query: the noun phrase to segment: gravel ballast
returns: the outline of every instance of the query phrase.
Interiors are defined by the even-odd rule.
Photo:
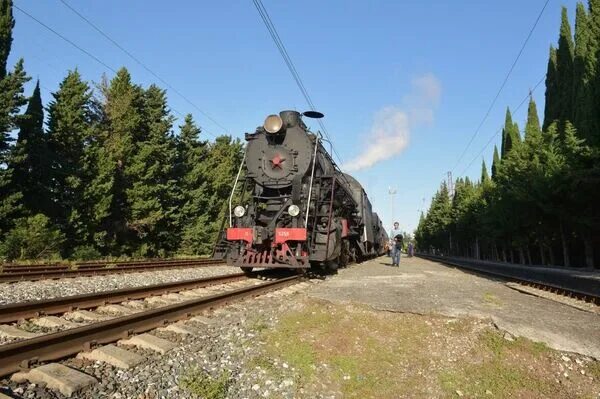
[[[53,280],[27,281],[12,283],[6,283],[0,284],[0,305],[22,302],[41,300],[59,297],[92,293],[127,288],[137,287],[170,282],[188,280],[240,272],[238,268],[224,266],[201,267],[150,271],[137,273],[116,274],[100,276],[68,278]]]

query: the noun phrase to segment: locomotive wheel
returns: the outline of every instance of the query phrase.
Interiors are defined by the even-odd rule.
[[[251,267],[241,267],[240,269],[247,275],[248,275],[252,272],[253,268]]]

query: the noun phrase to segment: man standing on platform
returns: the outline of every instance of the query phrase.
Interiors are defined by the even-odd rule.
[[[393,228],[390,233],[391,244],[391,253],[393,266],[399,266],[401,252],[402,242],[402,233],[399,228],[399,222],[394,222]]]

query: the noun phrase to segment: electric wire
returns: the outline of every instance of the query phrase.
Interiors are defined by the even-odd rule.
[[[471,161],[467,166],[461,173],[460,176],[464,176],[465,173],[479,157],[480,157],[490,144],[497,136],[501,132],[503,128],[500,128],[492,135],[488,141],[481,150]],[[520,103],[514,110],[514,115],[516,113],[531,96],[531,95],[545,79],[545,74],[537,83],[529,93]]]
[[[550,0],[546,0],[527,36],[521,47],[521,48],[511,66],[502,83],[486,112],[483,118],[461,154],[458,160],[452,169],[453,173],[460,163],[473,141],[480,131],[483,125],[489,116],[494,106],[506,84],[523,52],[539,21]]]
[[[261,0],[252,0],[255,6],[272,39],[297,85],[310,108],[314,111],[317,110],[294,64],[269,15]],[[327,130],[323,122],[319,119],[316,119],[325,136],[331,143],[333,143]],[[332,151],[342,165],[343,163],[342,158],[332,144]]]
[[[200,113],[207,119],[227,133],[228,129],[221,124],[206,112],[200,108],[192,101],[155,72],[138,58],[126,49],[110,36],[106,33],[90,20],[83,15],[68,3],[64,0],[59,0],[62,4],[70,10],[89,25],[100,34],[123,52],[134,61],[176,94]],[[211,133],[211,135],[216,136]]]

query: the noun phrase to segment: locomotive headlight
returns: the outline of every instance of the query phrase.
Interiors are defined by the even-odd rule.
[[[270,134],[274,134],[280,131],[283,126],[283,121],[279,115],[273,114],[268,116],[267,117],[263,125],[264,129]]]
[[[288,212],[290,216],[294,217],[298,216],[300,212],[300,208],[296,205],[290,205],[288,208]]]
[[[245,208],[242,206],[239,205],[234,208],[234,214],[236,217],[240,217],[244,216],[245,212]]]

